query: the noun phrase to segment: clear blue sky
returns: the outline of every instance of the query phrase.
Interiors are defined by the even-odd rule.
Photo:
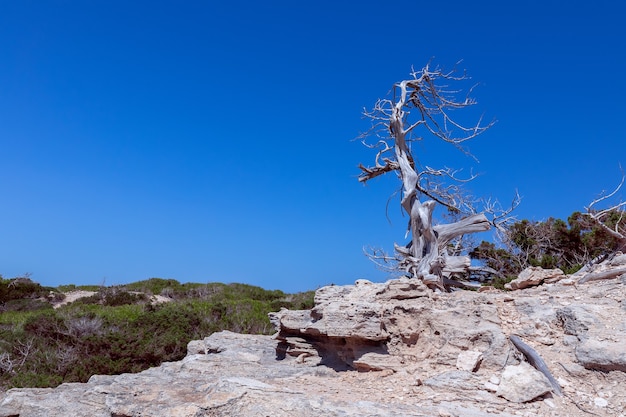
[[[568,215],[620,181],[619,163],[626,165],[626,23],[626,6],[617,1],[449,1],[443,2],[395,1],[230,1],[19,1],[0,1],[0,274],[9,278],[28,272],[41,284],[119,284],[153,277],[174,278],[184,282],[241,282],[288,291],[313,289],[330,283],[345,284],[361,278],[379,281],[386,277],[362,255],[362,246],[390,247],[394,241],[403,242],[405,220],[400,217],[397,199],[390,204],[391,226],[384,215],[387,199],[397,184],[383,179],[364,186],[357,182],[358,163],[370,164],[374,155],[352,139],[368,127],[360,113],[415,67],[420,68],[429,60],[448,68],[459,60],[479,86],[474,94],[485,117],[499,121],[491,130],[468,145],[480,163],[440,147],[420,146],[417,156],[431,166],[447,165],[482,174],[469,188],[476,194],[508,201],[517,188],[524,199],[516,215],[535,220]]]

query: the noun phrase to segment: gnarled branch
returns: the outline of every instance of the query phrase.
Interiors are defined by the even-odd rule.
[[[476,101],[468,96],[473,86],[462,99],[458,98],[460,90],[450,90],[443,82],[459,82],[469,79],[465,74],[457,75],[455,70],[445,72],[438,68],[433,70],[428,65],[419,71],[412,70],[411,78],[395,84],[392,91],[392,98],[379,99],[371,111],[365,111],[364,115],[372,121],[372,128],[360,137],[366,146],[377,149],[374,166],[358,165],[361,172],[358,179],[363,183],[389,172],[396,172],[402,183],[401,207],[410,217],[406,233],[411,235],[410,243],[403,247],[396,244],[396,255],[392,259],[386,255],[374,254],[374,258],[386,262],[390,260],[396,261],[396,267],[413,277],[442,284],[444,279],[458,273],[467,272],[470,266],[468,257],[450,256],[446,247],[450,240],[465,234],[488,230],[491,225],[485,216],[474,212],[471,199],[463,193],[459,184],[472,180],[474,176],[464,179],[457,176],[457,172],[448,168],[437,169],[422,165],[412,155],[411,142],[423,140],[418,134],[419,128],[439,139],[451,144],[466,154],[472,156],[462,145],[491,127],[493,122],[483,124],[482,116],[475,125],[466,126],[451,118],[452,111],[474,105]],[[432,217],[437,203],[456,213],[465,212],[471,216],[454,223],[435,226]],[[371,145],[365,140],[373,136],[377,140]]]

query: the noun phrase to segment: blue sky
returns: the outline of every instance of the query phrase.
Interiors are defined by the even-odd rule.
[[[517,188],[524,199],[516,215],[528,219],[565,218],[620,181],[619,163],[626,165],[626,53],[626,6],[616,1],[577,2],[419,1],[302,2],[26,1],[0,1],[0,274],[7,278],[29,272],[40,284],[119,284],[153,277],[174,278],[184,282],[242,282],[285,291],[301,291],[329,284],[346,284],[360,278],[382,281],[386,277],[362,255],[363,246],[391,247],[394,241],[403,242],[405,224],[396,199],[390,204],[391,225],[385,217],[387,198],[398,187],[393,177],[363,186],[357,180],[359,163],[370,164],[374,155],[352,139],[368,127],[360,112],[388,92],[393,83],[430,61],[450,69],[459,59],[477,84],[478,111],[498,121],[492,129],[467,145],[479,163],[453,150],[423,142],[415,154],[429,166],[451,166],[482,174],[469,188],[474,194],[509,201]]]

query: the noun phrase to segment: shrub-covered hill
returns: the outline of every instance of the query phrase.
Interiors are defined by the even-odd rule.
[[[250,285],[213,283],[205,284],[190,283],[182,284],[175,280],[154,278],[121,286],[107,287],[66,285],[56,288],[44,287],[27,278],[4,279],[0,277],[0,390],[16,387],[53,387],[65,382],[86,382],[92,375],[137,372],[164,362],[180,360],[185,356],[187,342],[203,338],[216,331],[227,330],[243,333],[270,334],[273,330],[266,313],[284,308],[303,309],[313,307],[313,291],[295,294],[286,294],[279,290],[270,291]],[[69,303],[62,303],[73,298],[78,290],[85,296]]]

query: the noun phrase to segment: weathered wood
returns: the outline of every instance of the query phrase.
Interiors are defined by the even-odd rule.
[[[417,278],[423,279],[431,275],[440,276],[439,248],[436,235],[433,230],[432,223],[432,213],[435,206],[435,202],[431,200],[421,203],[415,199],[410,212],[411,218],[410,222],[412,233],[412,256],[419,260],[419,264],[416,267],[415,274]]]
[[[535,350],[521,340],[521,338],[515,335],[510,335],[509,338],[513,344],[526,358],[531,365],[545,375],[553,388],[555,394],[562,397],[563,395],[560,385],[553,376],[550,371],[545,362]]]
[[[437,234],[440,245],[446,245],[451,240],[457,237],[467,234],[480,232],[489,230],[491,228],[491,224],[483,213],[469,216],[459,221],[453,223],[434,226],[434,230]]]
[[[578,284],[581,284],[592,281],[617,278],[623,274],[626,274],[626,268],[618,268],[602,272],[596,273],[590,273],[586,275],[578,281]]]
[[[468,271],[471,265],[471,260],[469,256],[453,256],[445,255],[445,262],[443,272],[444,276],[449,276],[456,273],[458,274],[462,274]]]
[[[454,75],[454,71],[445,73],[438,69],[433,71],[427,66],[420,71],[411,72],[412,78],[394,84],[393,99],[379,99],[372,112],[365,112],[366,117],[372,118],[373,136],[377,138],[376,144],[366,146],[378,149],[373,168],[359,165],[361,172],[359,179],[362,183],[394,170],[402,181],[402,193],[401,206],[409,216],[408,234],[412,237],[410,244],[403,247],[396,245],[396,258],[398,269],[406,271],[409,276],[431,282],[438,282],[438,286],[444,288],[443,280],[454,274],[466,274],[470,266],[469,258],[449,256],[447,246],[451,240],[466,234],[488,230],[491,224],[483,214],[476,214],[454,223],[434,226],[432,219],[435,206],[439,204],[458,212],[460,207],[468,207],[472,204],[457,187],[447,182],[458,183],[466,182],[456,177],[456,172],[447,168],[437,169],[422,165],[413,157],[410,142],[416,140],[416,128],[421,126],[437,138],[453,145],[463,151],[461,144],[487,130],[493,123],[485,125],[479,120],[476,125],[465,127],[451,119],[448,111],[472,106],[476,102],[467,96],[457,101],[434,80],[462,81],[467,77]]]

